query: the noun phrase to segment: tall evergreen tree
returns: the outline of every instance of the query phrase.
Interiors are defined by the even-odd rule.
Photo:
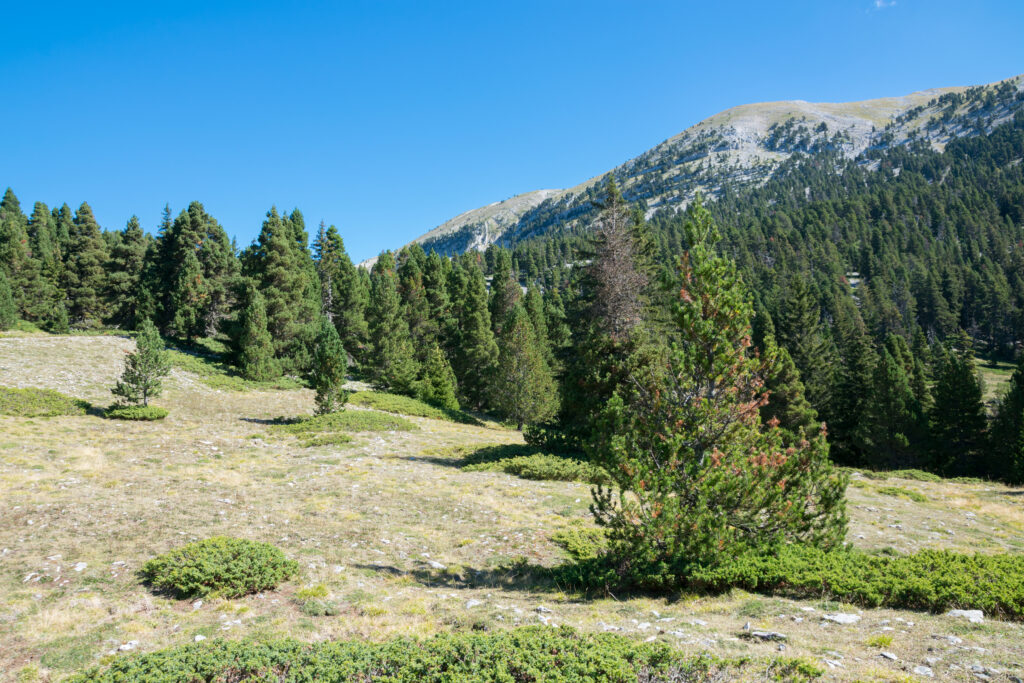
[[[309,348],[315,331],[313,327],[319,308],[317,291],[318,283],[311,293],[308,270],[298,244],[297,230],[291,220],[284,220],[273,207],[268,213],[257,241],[249,251],[244,263],[247,275],[254,279],[265,298],[269,331],[274,342],[276,354],[287,370],[307,368],[310,361]]]
[[[820,426],[817,420],[817,414],[806,399],[804,393],[804,388],[795,365],[785,349],[778,346],[770,335],[766,340],[764,381],[768,402],[760,408],[761,421],[768,425],[774,420],[782,433],[784,443],[789,446],[814,437]]]
[[[989,459],[988,472],[1011,483],[1018,485],[1024,483],[1024,355],[1022,355],[1017,367],[1011,377],[1007,391],[998,403],[990,434]]]
[[[459,410],[459,405],[456,395],[456,379],[451,367],[439,346],[435,343],[426,355],[426,359],[422,367],[422,376],[417,385],[417,394],[420,399],[432,405],[449,410]]]
[[[449,290],[453,303],[456,322],[456,334],[451,346],[454,352],[452,365],[457,379],[460,404],[473,409],[482,409],[486,407],[489,399],[489,383],[498,355],[498,350],[492,330],[485,281],[483,272],[473,260],[471,254],[458,260],[449,279]]]
[[[326,414],[342,410],[348,398],[348,392],[344,390],[347,356],[337,331],[333,324],[325,317],[321,316],[313,347],[311,370],[311,382],[316,393],[315,397],[316,411],[318,415]]]
[[[419,369],[408,327],[403,317],[393,259],[390,253],[385,253],[378,259],[371,273],[370,304],[367,310],[369,327],[370,347],[368,374],[377,385],[394,392],[411,395],[415,394],[415,384]]]
[[[67,311],[72,327],[96,327],[105,315],[105,308],[102,296],[105,278],[104,267],[107,261],[107,250],[98,225],[88,204],[83,202],[76,213],[71,224],[64,256],[64,287],[68,302]]]
[[[838,461],[853,465],[862,465],[867,463],[872,428],[869,414],[874,388],[874,374],[878,359],[871,342],[867,329],[856,308],[849,308],[839,320],[838,325],[840,351],[842,359],[835,384],[833,409],[835,414],[834,422],[830,425],[833,457]]]
[[[268,381],[280,376],[282,368],[274,356],[274,347],[267,326],[267,318],[264,298],[249,281],[241,298],[242,307],[237,324],[237,332],[233,334],[237,363],[244,378],[255,381]]]
[[[591,511],[608,532],[610,559],[621,575],[643,585],[672,586],[694,566],[709,565],[747,551],[769,553],[786,543],[801,542],[829,548],[841,544],[846,528],[844,493],[847,481],[833,473],[822,434],[800,447],[785,448],[779,427],[760,423],[759,408],[765,403],[759,360],[749,356],[752,307],[734,264],[713,252],[719,234],[706,210],[698,202],[687,213],[686,233],[687,253],[666,285],[676,298],[671,310],[679,341],[657,352],[659,362],[641,362],[604,408],[589,449],[593,460],[602,465],[614,482],[610,487],[596,487]]]
[[[518,429],[522,429],[523,425],[542,422],[554,416],[557,410],[558,398],[555,384],[527,312],[521,303],[516,303],[508,314],[498,337],[498,357],[493,376],[491,403],[500,415],[516,424]]]
[[[501,326],[522,296],[521,286],[516,278],[509,252],[505,248],[492,248],[488,251],[492,252],[493,264],[489,304],[489,311],[493,328],[496,335],[500,334]]]
[[[348,354],[358,361],[362,358],[368,339],[368,329],[365,316],[369,296],[368,287],[346,252],[343,241],[335,226],[324,227],[322,222],[314,243],[314,257],[321,286],[321,306],[324,313],[334,324]]]
[[[937,359],[933,393],[934,399],[929,418],[933,449],[933,469],[948,475],[976,475],[985,473],[984,454],[987,422],[983,400],[982,380],[974,364],[972,344],[965,334],[953,338]]]
[[[57,292],[53,282],[47,277],[41,260],[33,253],[29,232],[29,221],[21,210],[19,201],[9,187],[0,203],[0,264],[6,271],[9,282],[20,316],[27,320],[38,322],[46,321],[52,316],[57,297]]]
[[[134,329],[140,319],[138,316],[145,258],[149,241],[136,216],[132,216],[121,233],[118,241],[111,250],[106,268],[107,273],[105,296],[110,303],[109,322],[115,326],[127,329]]]
[[[788,287],[778,315],[774,319],[779,344],[787,350],[798,370],[806,389],[807,399],[820,414],[828,414],[832,388],[835,358],[833,350],[822,328],[820,320],[820,308],[811,289],[804,278],[797,277],[792,279]]]
[[[0,330],[6,330],[11,328],[17,323],[18,317],[17,307],[14,301],[12,293],[4,270],[0,267]]]
[[[888,348],[883,348],[873,375],[872,389],[867,409],[868,430],[865,456],[869,465],[880,468],[903,468],[920,466],[922,438],[926,433],[921,407],[913,393],[909,377],[901,360],[893,356]]]

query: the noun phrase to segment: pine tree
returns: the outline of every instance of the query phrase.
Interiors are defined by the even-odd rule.
[[[554,369],[555,365],[554,353],[550,339],[544,307],[543,297],[538,287],[531,284],[523,298],[523,304],[534,330],[537,343],[549,368]]]
[[[347,356],[336,328],[326,317],[321,317],[313,347],[311,370],[311,382],[315,392],[316,414],[321,415],[342,410],[348,398],[348,392],[344,390]]]
[[[418,362],[424,362],[432,347],[438,340],[438,330],[437,322],[431,318],[430,304],[426,294],[420,262],[426,259],[422,249],[418,244],[406,249],[398,256],[400,264],[397,270],[398,288],[402,303],[403,316],[409,329]]]
[[[595,488],[592,510],[599,524],[608,529],[610,559],[621,574],[644,585],[671,585],[696,565],[708,565],[747,551],[769,552],[791,541],[832,548],[842,542],[846,525],[844,493],[847,481],[833,473],[824,436],[815,436],[807,443],[786,449],[780,428],[760,423],[759,408],[765,403],[761,362],[749,355],[752,307],[734,264],[713,252],[719,233],[699,201],[688,210],[685,227],[688,249],[666,287],[676,297],[671,312],[680,341],[655,352],[662,362],[637,364],[638,372],[613,396],[602,414],[589,449],[593,460],[605,468],[614,484]]]
[[[41,261],[32,251],[28,220],[21,210],[19,201],[9,187],[0,203],[0,265],[5,269],[20,317],[33,322],[45,321],[52,315],[57,296],[56,286],[47,278]]]
[[[971,340],[963,333],[950,339],[945,350],[939,354],[936,364],[933,406],[928,414],[933,447],[932,467],[937,471],[949,475],[976,475],[985,473],[983,458],[986,445],[987,420],[983,400],[982,380],[974,364]]]
[[[281,359],[286,370],[302,370],[310,364],[309,348],[315,333],[314,325],[319,307],[317,290],[320,284],[309,282],[309,270],[305,262],[307,255],[300,250],[298,230],[290,218],[283,219],[273,207],[268,213],[257,241],[247,253],[244,264],[246,274],[254,279],[265,298],[269,331],[274,342],[276,356]]]
[[[238,366],[244,378],[255,381],[267,381],[279,377],[281,373],[280,365],[274,356],[274,349],[271,337],[267,329],[267,319],[264,298],[250,282],[242,297],[242,308],[238,322],[238,331],[234,336]]]
[[[456,395],[456,379],[451,367],[438,345],[434,344],[427,355],[422,370],[422,376],[417,385],[417,394],[420,399],[430,404],[446,410],[459,410],[459,404]]]
[[[104,286],[104,267],[107,261],[107,250],[90,206],[83,202],[71,223],[66,247],[63,251],[65,258],[63,273],[68,305],[68,316],[72,325],[78,327],[92,327],[98,325],[106,313],[102,297]]]
[[[835,385],[833,408],[836,420],[830,425],[834,460],[852,465],[863,465],[867,463],[870,437],[872,428],[869,416],[869,409],[872,399],[874,383],[874,373],[878,360],[866,328],[856,308],[851,308],[840,319],[838,325],[840,350],[842,358]]]
[[[492,330],[485,281],[481,270],[470,255],[458,260],[449,279],[449,290],[456,321],[456,337],[451,344],[454,351],[453,368],[457,379],[460,404],[478,410],[486,407],[489,399],[489,381],[498,357],[498,350]]]
[[[558,405],[556,386],[526,310],[521,303],[516,303],[506,317],[498,337],[498,357],[493,376],[491,404],[501,416],[515,423],[520,430],[524,424],[535,424],[547,420],[556,413]]]
[[[12,293],[4,270],[0,267],[0,330],[6,330],[11,328],[17,323],[18,317],[17,307],[14,301]]]
[[[1017,367],[1011,377],[1008,390],[998,403],[990,434],[990,461],[987,471],[1010,483],[1018,485],[1024,483],[1024,355],[1022,355]]]
[[[393,392],[411,395],[415,395],[415,382],[419,371],[408,326],[403,318],[400,297],[398,291],[393,259],[389,253],[385,253],[378,260],[371,273],[370,304],[367,310],[368,316],[370,347],[369,361],[367,370],[374,383]]]
[[[161,379],[169,373],[171,367],[164,350],[164,344],[155,325],[148,319],[141,322],[136,339],[136,350],[128,355],[122,376],[111,392],[130,404],[147,406],[149,399],[158,397],[162,391]]]
[[[493,330],[496,336],[500,334],[501,326],[522,296],[521,287],[515,276],[510,255],[506,249],[491,247],[490,251],[494,262],[490,291],[489,310]]]
[[[111,303],[109,322],[115,326],[132,330],[140,319],[138,315],[145,257],[148,247],[148,241],[136,216],[132,216],[121,233],[120,238],[111,251],[106,269],[107,273],[105,297]]]

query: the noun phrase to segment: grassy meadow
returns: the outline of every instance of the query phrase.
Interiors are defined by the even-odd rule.
[[[683,652],[753,660],[741,675],[764,681],[765,663],[781,655],[805,659],[833,680],[922,680],[924,666],[939,680],[1006,680],[1024,675],[1024,623],[987,618],[975,624],[962,617],[758,595],[736,590],[720,595],[581,595],[570,587],[535,581],[530,565],[554,566],[567,558],[553,537],[566,530],[591,528],[589,484],[520,478],[498,468],[472,466],[474,453],[523,443],[520,433],[476,417],[425,410],[412,403],[365,394],[347,409],[352,416],[323,425],[294,420],[313,411],[313,392],[283,382],[273,386],[252,385],[199,358],[182,358],[165,383],[165,394],[154,402],[170,412],[161,422],[105,420],[96,409],[55,417],[0,416],[0,681],[57,681],[92,665],[200,640],[289,637],[308,642],[343,639],[381,641],[398,635],[427,637],[439,632],[492,631],[522,625],[555,625],[667,643]],[[932,548],[971,552],[1024,552],[1024,490],[975,480],[940,480],[905,472],[891,476],[854,472],[849,490],[850,544],[862,549],[908,552]],[[270,591],[235,599],[179,600],[144,587],[138,571],[149,558],[189,542],[221,534],[271,543],[300,564],[298,577]],[[123,337],[16,333],[0,337],[0,386],[48,388],[104,408],[131,342]],[[781,633],[785,642],[747,637],[757,629]],[[843,624],[823,618],[838,613],[858,615],[857,623]]]

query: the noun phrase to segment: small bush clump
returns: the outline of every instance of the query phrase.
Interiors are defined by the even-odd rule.
[[[606,472],[601,468],[571,455],[544,453],[538,451],[535,447],[514,445],[501,445],[481,448],[468,455],[464,460],[463,469],[467,471],[497,471],[532,480],[565,481],[577,481],[594,484],[606,484],[610,481]]]
[[[376,391],[363,391],[352,394],[349,398],[350,404],[363,406],[386,412],[443,420],[472,425],[479,425],[482,423],[471,415],[459,410],[451,410],[437,407],[420,400],[406,396]]]
[[[296,573],[298,568],[297,563],[286,558],[280,550],[266,543],[226,537],[214,537],[186,545],[149,560],[142,568],[142,576],[154,588],[168,591],[181,598],[212,596],[232,598],[273,588]]]
[[[305,385],[299,380],[291,377],[284,377],[266,381],[255,381],[246,379],[238,373],[237,369],[221,361],[224,354],[217,352],[202,355],[177,349],[169,348],[166,352],[168,359],[173,367],[195,374],[202,383],[212,388],[227,391],[278,390],[287,390],[301,388]],[[210,345],[211,340],[202,340],[206,345]]]
[[[397,638],[381,643],[358,641],[303,643],[293,640],[264,642],[215,640],[117,660],[106,669],[93,668],[72,679],[76,683],[112,683],[117,680],[144,683],[203,680],[260,681],[387,681],[391,683],[426,683],[448,681],[543,681],[554,683],[574,681],[617,682],[628,680],[661,681],[706,681],[734,679],[744,670],[758,667],[775,680],[804,680],[820,676],[824,672],[803,660],[775,659],[765,665],[684,654],[661,642],[641,643],[616,634],[583,634],[569,628],[525,627],[488,633],[442,633],[425,640]]]
[[[346,411],[282,421],[273,428],[278,432],[303,437],[319,433],[340,432],[414,431],[419,428],[414,424],[400,417],[370,410],[346,410]]]
[[[139,421],[155,421],[164,419],[169,413],[166,409],[160,407],[149,405],[151,406],[113,406],[107,409],[104,413],[104,417],[111,419],[115,419]]]
[[[53,390],[32,388],[23,389],[6,387],[0,387],[0,414],[18,417],[52,417],[66,415],[85,415],[91,406],[88,402],[70,397]]]

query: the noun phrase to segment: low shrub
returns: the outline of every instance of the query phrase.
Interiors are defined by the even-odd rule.
[[[111,419],[115,419],[141,421],[151,421],[162,420],[169,414],[167,410],[163,408],[155,406],[112,406],[104,411],[104,417]]]
[[[826,596],[867,607],[886,607],[941,612],[951,609],[980,609],[992,616],[1016,620],[1024,619],[1024,555],[969,555],[945,551],[925,550],[913,555],[872,555],[852,549],[825,552],[812,547],[788,546],[771,555],[750,555],[733,558],[714,567],[695,567],[687,573],[685,584],[692,588],[721,591],[736,587],[751,591],[774,593],[806,598]]]
[[[406,396],[376,391],[364,391],[353,393],[349,398],[350,404],[373,408],[381,411],[405,415],[431,418],[478,426],[482,423],[471,415],[459,410],[451,410],[437,407],[420,400]]]
[[[273,428],[276,432],[304,437],[310,437],[315,434],[335,432],[371,432],[394,431],[413,431],[419,429],[415,424],[398,416],[371,410],[346,410],[317,416],[308,416],[292,419],[281,418]]]
[[[212,596],[231,598],[274,588],[297,572],[299,564],[286,558],[280,550],[266,543],[226,537],[214,537],[186,545],[149,560],[141,570],[143,577],[154,588],[167,591],[181,598]]]
[[[0,387],[0,414],[18,417],[52,417],[66,415],[85,415],[91,406],[88,402],[70,397],[53,390],[33,388],[20,388]]]
[[[465,456],[462,468],[467,471],[497,471],[532,480],[567,481],[577,481],[594,484],[607,484],[610,480],[604,470],[573,455],[545,453],[539,452],[537,448],[531,446],[511,445],[500,445],[481,448]]]
[[[735,679],[746,669],[761,668],[761,675],[777,680],[805,680],[818,677],[824,672],[804,660],[778,658],[759,665],[740,660],[727,662],[707,655],[686,655],[662,642],[643,643],[615,634],[585,634],[566,627],[554,629],[537,625],[487,633],[443,633],[424,640],[401,637],[380,643],[357,641],[302,643],[291,639],[265,642],[214,640],[117,660],[106,669],[94,668],[71,679],[74,683],[128,681],[139,683],[204,680],[257,681],[318,681],[333,683],[355,680],[399,683],[457,681],[544,681],[552,683],[573,681],[616,682],[629,680],[658,681],[703,681]]]
[[[173,367],[197,375],[202,383],[212,388],[227,391],[278,390],[286,390],[302,388],[304,382],[292,377],[285,377],[263,382],[248,380],[241,376],[236,368],[222,361],[223,354],[218,352],[197,353],[175,348],[167,348],[166,354]],[[211,345],[212,340],[204,340],[207,346]]]
[[[918,469],[906,469],[904,470],[897,470],[888,472],[889,477],[896,478],[907,479],[926,482],[941,482],[943,479],[939,475]]]

